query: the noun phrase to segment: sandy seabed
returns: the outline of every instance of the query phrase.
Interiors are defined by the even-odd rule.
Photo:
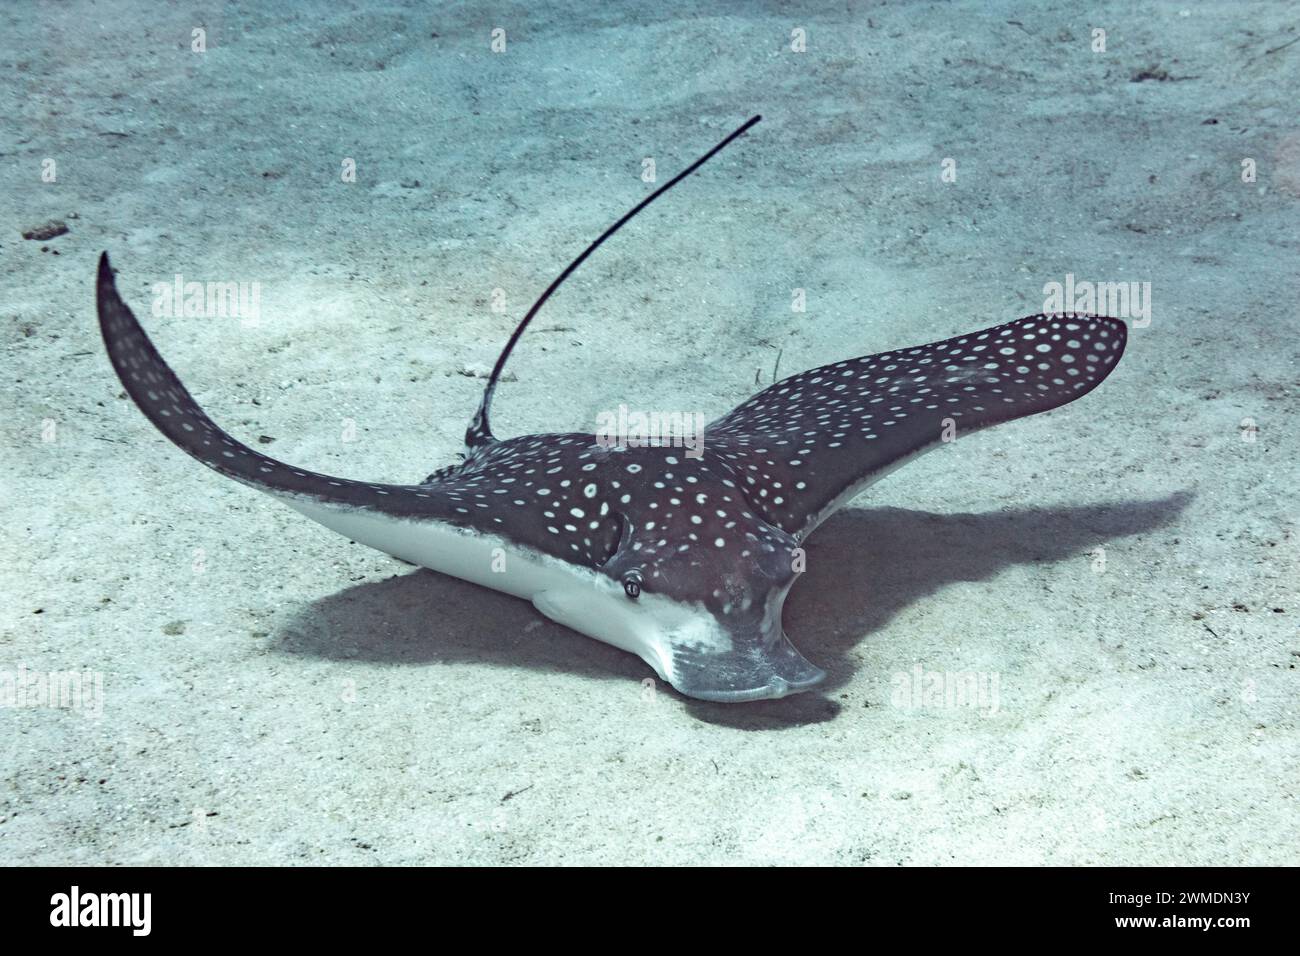
[[[1290,3],[851,4],[820,14],[776,4],[507,4],[187,5],[103,1],[0,8],[0,330],[4,346],[0,647],[0,863],[440,863],[1295,864],[1298,860],[1297,338],[1300,285],[1300,35]],[[728,707],[681,698],[637,659],[549,622],[523,601],[393,562],[207,471],[169,445],[124,396],[100,345],[92,298],[95,258],[109,249],[123,294],[199,401],[233,434],[286,462],[355,478],[411,482],[454,460],[489,367],[521,311],[586,242],[646,193],[645,160],[670,176],[756,111],[765,121],[608,243],[556,296],[517,351],[493,411],[498,435],[583,429],[617,405],[723,413],[780,373],[967,332],[1041,310],[1049,282],[1136,283],[1150,293],[1116,374],[1077,404],[962,439],[899,470],[819,529],[785,611],[785,631],[830,677],[815,693]],[[155,284],[257,282],[258,320],[152,314]],[[39,706],[3,692],[49,672],[84,675],[78,706]],[[68,226],[54,239],[21,238],[51,220]]]

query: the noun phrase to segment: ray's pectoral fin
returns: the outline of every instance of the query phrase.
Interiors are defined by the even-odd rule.
[[[109,358],[127,393],[155,427],[179,448],[219,473],[285,500],[296,508],[304,499],[332,507],[358,508],[393,514],[423,514],[438,502],[428,486],[407,486],[359,482],[300,469],[257,452],[225,432],[200,407],[152,343],[131,310],[119,295],[107,254],[100,257],[97,276],[96,297],[101,332]],[[318,511],[310,516],[321,521]]]
[[[747,500],[765,520],[800,539],[870,482],[920,453],[973,431],[1061,406],[1084,396],[1105,379],[1121,357],[1128,335],[1123,320],[1079,315],[1036,315],[943,341],[844,361],[804,372],[772,385],[709,426],[704,442],[742,477]]]

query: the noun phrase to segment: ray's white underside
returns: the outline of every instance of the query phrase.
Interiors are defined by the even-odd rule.
[[[673,648],[684,648],[711,653],[726,653],[733,646],[730,638],[704,607],[674,601],[661,595],[644,592],[635,602],[627,598],[620,584],[594,570],[566,562],[497,536],[465,529],[441,521],[403,519],[367,510],[330,504],[304,496],[274,494],[276,498],[329,529],[394,557],[529,601],[545,616],[578,632],[639,656],[664,680],[674,684]]]

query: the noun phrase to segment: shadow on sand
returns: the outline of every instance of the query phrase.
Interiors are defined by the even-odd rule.
[[[783,614],[786,630],[804,655],[828,671],[828,680],[814,691],[780,700],[726,705],[683,699],[694,715],[709,722],[740,729],[776,729],[832,719],[841,708],[831,695],[852,676],[850,653],[856,644],[887,624],[898,611],[955,581],[985,581],[1010,565],[1059,561],[1077,556],[1108,541],[1153,530],[1174,520],[1192,498],[1182,491],[1158,500],[1060,508],[1018,509],[986,514],[941,514],[893,508],[847,509],[836,514],[808,540],[808,569],[792,589]],[[281,652],[400,665],[459,661],[632,681],[654,676],[641,660],[544,619],[528,603],[434,572],[422,570],[352,587],[315,602],[280,633]]]

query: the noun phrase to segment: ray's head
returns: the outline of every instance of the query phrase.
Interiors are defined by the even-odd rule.
[[[711,478],[706,471],[680,463],[648,476],[630,495],[622,513],[625,524],[618,550],[601,568],[594,585],[576,585],[570,593],[548,595],[538,604],[545,613],[587,634],[638,654],[664,679],[685,695],[709,700],[734,701],[781,697],[818,683],[825,675],[796,652],[784,634],[780,616],[786,595],[799,572],[802,555],[792,537],[758,518],[732,483]]]

